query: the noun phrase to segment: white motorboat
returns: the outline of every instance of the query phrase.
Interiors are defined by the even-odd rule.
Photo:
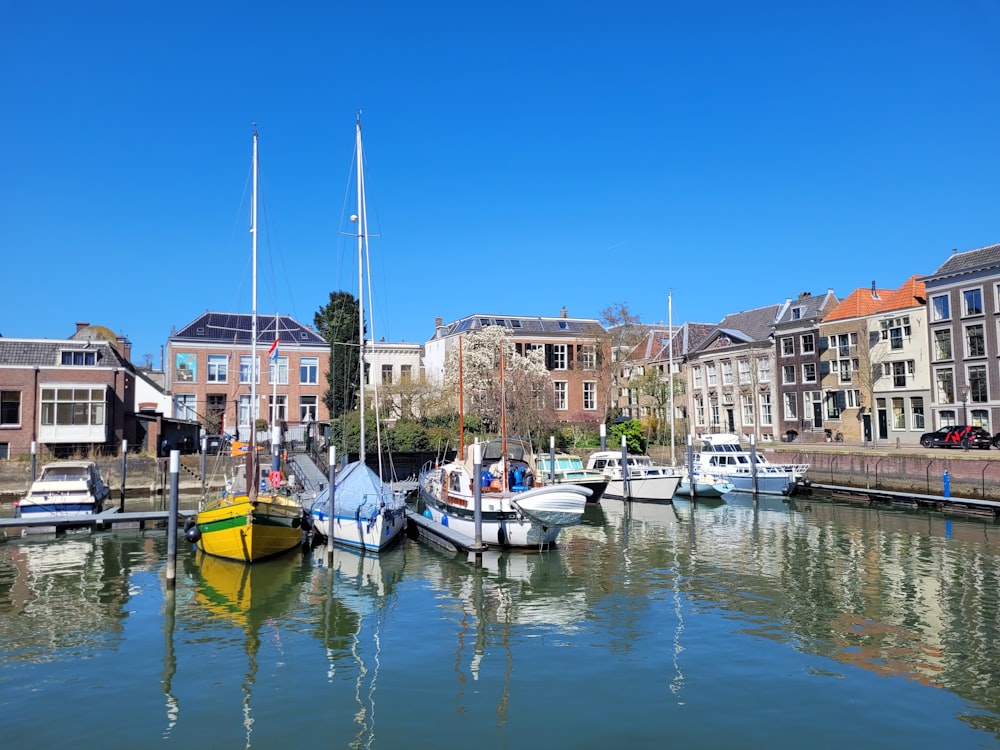
[[[480,475],[481,535],[483,543],[490,546],[538,548],[554,544],[561,528],[579,524],[592,490],[576,484],[557,484],[537,486],[533,467],[535,458],[529,441],[518,438],[496,438],[481,444],[482,454]],[[441,466],[426,466],[419,476],[419,492],[425,506],[424,516],[475,540],[475,466],[471,455]]]
[[[552,463],[551,454],[536,454],[535,463],[537,480],[542,484],[577,484],[588,488],[592,491],[588,501],[592,503],[599,501],[608,484],[608,477],[601,471],[585,468],[582,458],[576,455],[563,453],[556,453],[554,478],[550,467]]]
[[[776,464],[771,462],[762,454],[756,451],[752,452],[742,446],[736,434],[707,434],[701,438],[703,443],[701,451],[696,455],[695,470],[699,473],[733,483],[735,490],[763,494],[787,495],[792,493],[801,485],[807,483],[805,476],[810,464],[786,463]]]
[[[683,498],[688,497],[716,498],[734,490],[736,486],[729,480],[711,475],[695,472],[693,489],[690,479],[690,473],[685,470],[680,483],[676,496]]]
[[[102,512],[104,501],[110,496],[110,489],[105,483],[96,464],[90,461],[56,461],[43,466],[41,474],[32,484],[26,496],[20,501],[19,512],[22,517],[39,519],[98,514]]]
[[[622,471],[622,451],[598,451],[590,455],[587,468],[601,470],[609,480],[604,496],[613,499],[652,502],[670,502],[680,485],[682,473],[673,467],[655,464],[649,456],[628,454],[626,472]]]

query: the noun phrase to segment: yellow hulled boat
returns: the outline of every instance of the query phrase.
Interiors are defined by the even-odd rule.
[[[200,549],[209,555],[246,562],[254,562],[286,552],[300,544],[302,537],[302,508],[299,500],[278,494],[253,496],[251,492],[216,498],[198,512],[195,522],[200,538],[198,542]]]

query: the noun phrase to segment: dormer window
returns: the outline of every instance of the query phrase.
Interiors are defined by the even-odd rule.
[[[200,336],[204,336],[205,334],[205,328],[200,326],[196,328],[196,335]]]
[[[97,353],[94,351],[76,350],[78,351],[61,351],[61,365],[74,366],[96,366],[97,362]]]

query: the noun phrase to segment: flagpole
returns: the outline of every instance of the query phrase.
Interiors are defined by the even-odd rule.
[[[277,418],[278,413],[277,406],[278,355],[279,349],[279,316],[276,312],[275,323],[274,342],[271,347],[271,366],[268,370],[272,377],[272,393],[271,416],[272,438],[272,469],[280,472],[280,456],[281,434]]]

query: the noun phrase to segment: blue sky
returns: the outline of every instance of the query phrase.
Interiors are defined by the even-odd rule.
[[[666,321],[668,289],[673,294],[673,321],[717,322],[727,314],[833,288],[841,298],[857,287],[896,288],[912,275],[932,273],[951,253],[1000,242],[1000,4],[993,0],[810,3],[689,0],[578,2],[315,2],[0,2],[0,237],[6,282],[0,300],[0,334],[11,337],[67,338],[79,320],[104,325],[132,340],[134,362],[149,354],[156,366],[168,335],[206,310],[250,311],[249,239],[246,210],[252,124],[258,123],[262,174],[259,311],[308,321],[334,290],[356,291],[353,241],[346,237],[355,112],[363,110],[372,247],[376,337],[421,342],[433,335],[434,321],[478,313],[599,317],[603,309],[623,303],[645,322]]]

